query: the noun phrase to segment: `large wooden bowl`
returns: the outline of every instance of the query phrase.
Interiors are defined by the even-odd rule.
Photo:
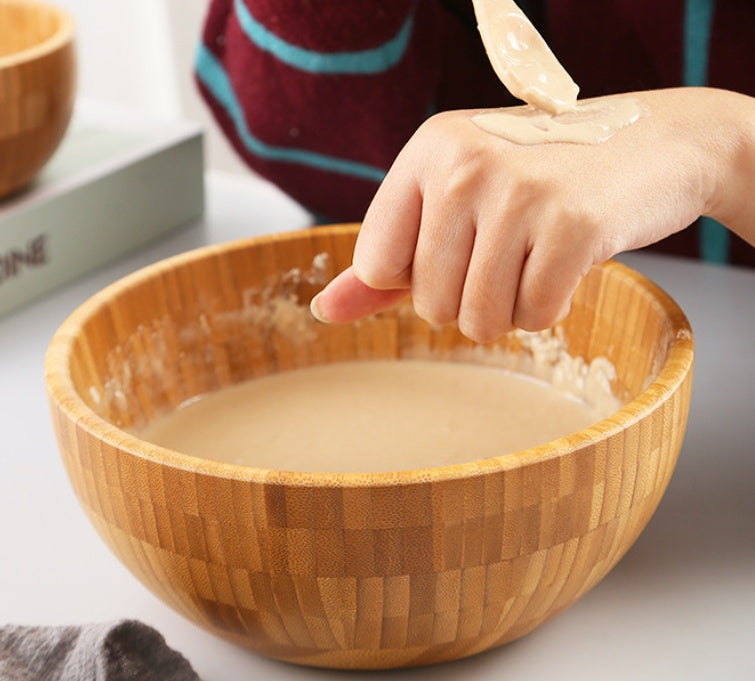
[[[620,411],[584,431],[526,451],[455,466],[407,472],[371,474],[310,474],[250,468],[198,459],[144,442],[127,431],[194,396],[261,374],[319,363],[425,354],[447,362],[470,344],[453,328],[433,329],[416,318],[408,305],[354,326],[321,326],[303,314],[296,324],[273,325],[275,295],[296,296],[305,305],[320,285],[308,273],[316,254],[329,253],[325,279],[349,264],[357,227],[335,226],[203,248],[148,267],[101,291],[70,316],[53,338],[46,359],[46,378],[54,425],[65,465],[83,508],[109,547],[146,586],[179,612],[211,632],[269,656],[307,665],[349,668],[382,668],[433,663],[466,656],[513,640],[569,606],[607,574],[639,535],[657,506],[674,468],[686,423],[692,376],[693,342],[687,320],[675,303],[652,283],[621,264],[609,263],[589,271],[562,326],[571,353],[588,361],[604,355],[616,366],[614,389],[629,401]],[[524,352],[512,336],[490,348]]]
[[[0,0],[0,198],[27,186],[56,150],[69,124],[74,102],[76,73],[74,47],[74,25],[69,15],[54,6],[30,0]]]

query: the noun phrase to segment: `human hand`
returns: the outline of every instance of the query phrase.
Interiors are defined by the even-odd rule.
[[[590,267],[622,251],[647,245],[689,225],[701,214],[731,218],[734,223],[746,223],[745,239],[755,217],[725,197],[752,184],[755,170],[737,154],[745,137],[751,144],[752,136],[732,122],[730,94],[700,88],[634,93],[650,114],[597,145],[563,144],[517,145],[483,131],[470,120],[476,110],[441,113],[424,123],[400,153],[366,213],[354,252],[353,266],[334,279],[315,300],[315,312],[329,321],[349,322],[390,307],[410,292],[417,315],[438,326],[456,320],[462,333],[476,342],[489,342],[515,327],[534,331],[554,325],[568,312],[573,292]],[[751,100],[739,103],[739,115],[751,113]]]

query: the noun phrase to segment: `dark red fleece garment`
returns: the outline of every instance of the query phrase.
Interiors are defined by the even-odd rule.
[[[238,101],[249,133],[269,147],[305,150],[386,170],[406,141],[428,115],[438,110],[498,106],[514,103],[497,80],[487,60],[476,27],[471,0],[379,0],[348,2],[341,0],[211,0],[203,32],[203,46],[223,66]],[[683,85],[684,0],[532,0],[519,3],[545,34],[560,60],[581,86],[580,97]],[[238,153],[252,169],[276,184],[312,212],[331,220],[360,220],[380,181],[299,163],[272,159],[251,150],[226,107],[213,96],[198,72],[198,85],[217,121]],[[719,0],[712,19],[707,84],[755,95],[755,54],[752,29],[755,24],[755,3],[750,0]],[[393,39],[411,16],[411,34],[398,63],[378,73],[313,73],[288,64],[250,38],[241,25],[240,12],[245,11],[270,34],[298,48],[326,54],[371,50]],[[659,250],[698,256],[697,230],[694,226],[654,246]],[[731,234],[730,261],[755,266],[755,250]]]

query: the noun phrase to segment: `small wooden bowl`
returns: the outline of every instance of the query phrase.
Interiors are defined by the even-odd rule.
[[[69,124],[74,102],[76,72],[74,46],[74,24],[69,15],[56,7],[31,0],[0,0],[0,198],[23,188],[30,183],[56,150]]]
[[[349,265],[357,226],[326,227],[199,249],[150,266],[101,291],[72,314],[53,337],[44,365],[53,421],[65,465],[80,503],[106,543],[138,578],[169,605],[209,631],[271,657],[307,665],[342,668],[382,668],[429,664],[467,656],[518,638],[569,606],[603,577],[629,548],[651,517],[672,474],[685,430],[692,378],[693,342],[688,321],[674,302],[647,279],[616,262],[593,268],[579,287],[569,316],[561,326],[571,354],[588,360],[605,355],[616,367],[615,387],[629,402],[612,416],[576,434],[525,451],[461,465],[408,472],[369,474],[300,473],[259,469],[197,459],[147,443],[127,431],[191,397],[262,374],[320,363],[425,354],[446,362],[471,344],[453,328],[433,329],[418,319],[408,305],[356,325],[321,325],[313,321],[287,328],[262,322],[272,293],[297,296],[304,306],[320,287],[307,272],[318,253],[328,253],[325,279]],[[492,349],[525,352],[513,336],[500,339]]]

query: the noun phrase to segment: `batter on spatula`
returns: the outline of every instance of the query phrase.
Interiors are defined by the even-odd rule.
[[[592,101],[577,102],[579,88],[554,55],[545,41],[518,6],[510,0],[473,0],[481,37],[489,59],[498,77],[511,94],[527,103],[525,107],[483,111],[472,118],[473,122],[486,131],[519,144],[534,144],[546,142],[598,143],[608,139],[618,130],[638,120],[646,111],[637,100],[628,96],[620,96]]]

